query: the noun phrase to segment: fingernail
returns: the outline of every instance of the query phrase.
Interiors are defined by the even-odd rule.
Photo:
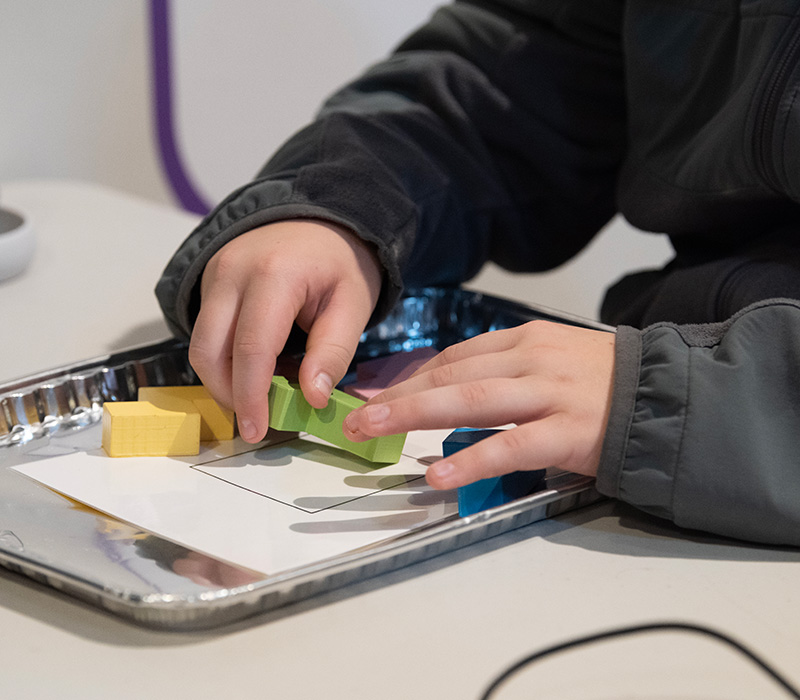
[[[442,481],[447,481],[454,475],[455,469],[455,465],[450,462],[441,461],[432,465],[430,468],[436,478]]]
[[[381,404],[368,405],[363,408],[368,421],[374,424],[385,422],[388,418],[390,414],[390,409],[388,404],[381,403]]]
[[[331,395],[333,386],[331,377],[325,373],[321,372],[314,378],[313,384],[317,390],[321,392],[327,399]]]
[[[246,419],[237,419],[240,436],[246,441],[253,441],[256,437],[256,429],[254,424],[250,421]]]
[[[355,424],[355,415],[360,409],[356,409],[348,414],[345,418],[343,422],[343,426],[345,430],[354,435],[358,434],[358,430]]]

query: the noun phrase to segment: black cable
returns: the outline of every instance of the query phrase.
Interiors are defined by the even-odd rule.
[[[792,697],[800,700],[800,691],[767,663],[745,646],[725,634],[703,626],[693,624],[673,622],[661,622],[618,628],[603,632],[578,638],[537,651],[521,659],[505,670],[491,683],[479,700],[490,700],[491,695],[507,680],[519,670],[545,657],[564,651],[599,641],[640,633],[658,631],[684,631],[702,634],[728,644],[750,660]]]

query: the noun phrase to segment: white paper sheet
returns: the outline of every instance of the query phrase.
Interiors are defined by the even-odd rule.
[[[238,440],[205,447],[198,456],[174,458],[108,458],[102,449],[69,452],[18,465],[15,469],[55,490],[114,517],[198,551],[256,571],[273,574],[309,564],[404,533],[457,512],[456,492],[437,492],[426,485],[424,477],[426,464],[441,454],[441,443],[449,431],[428,431],[409,434],[400,463],[380,468],[309,436],[291,439],[285,435],[272,438],[278,441],[258,448]]]

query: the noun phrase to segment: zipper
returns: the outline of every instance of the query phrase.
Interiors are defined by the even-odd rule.
[[[800,53],[800,16],[796,16],[793,20],[789,30],[791,35],[785,48],[781,47],[781,58],[772,74],[768,85],[763,95],[763,109],[761,109],[755,130],[756,136],[756,147],[755,151],[756,163],[761,175],[773,190],[782,191],[784,186],[776,172],[775,159],[772,154],[772,150],[777,113],[790,76]]]

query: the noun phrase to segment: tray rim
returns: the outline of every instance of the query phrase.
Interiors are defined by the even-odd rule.
[[[465,518],[459,518],[456,514],[423,528],[296,569],[280,572],[244,586],[209,588],[197,594],[140,593],[108,586],[12,551],[0,548],[0,565],[133,622],[155,629],[183,631],[217,628],[331,590],[429,559],[549,517],[605,499],[594,489],[594,479],[559,471],[554,477],[555,487]],[[169,338],[41,371],[0,384],[0,402],[27,390],[36,391],[53,383],[91,372],[108,371],[118,365],[167,352],[183,352],[188,345],[184,340]],[[442,292],[456,292],[477,302],[482,300],[521,316],[578,325],[613,332],[613,328],[587,319],[474,291],[455,289],[428,288],[420,290],[410,290],[404,298]],[[9,466],[2,464],[4,450],[13,449],[15,444],[0,444],[0,468]]]

